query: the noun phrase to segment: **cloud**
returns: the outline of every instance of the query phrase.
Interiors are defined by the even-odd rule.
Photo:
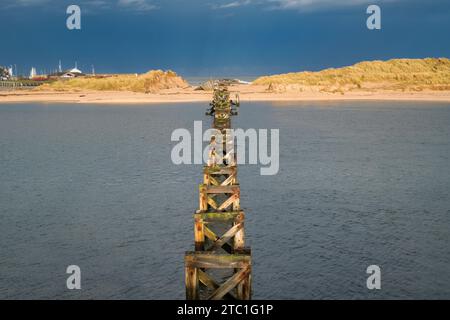
[[[364,5],[376,4],[382,2],[389,2],[400,1],[398,0],[335,0],[266,0],[265,2],[268,4],[270,9],[278,9],[308,11],[331,8],[340,7],[346,7]]]
[[[50,2],[50,0],[13,0],[9,1],[6,1],[6,7],[18,7],[35,6],[44,4]]]
[[[118,6],[127,8],[136,11],[148,11],[152,10],[157,9],[157,6],[147,0],[118,0]]]
[[[5,8],[13,8],[22,7],[54,7],[52,6],[60,1],[55,0],[1,0],[6,2]],[[105,8],[110,7],[111,0],[79,0],[72,3],[82,7],[90,7]],[[69,1],[66,1],[67,7],[69,4],[73,4]]]
[[[109,5],[108,1],[104,0],[91,0],[87,3],[91,6],[96,7],[105,7],[103,8],[109,7]]]
[[[309,11],[340,7],[347,7],[361,5],[378,4],[376,3],[400,1],[402,0],[238,0],[225,2],[225,0],[221,0],[219,4],[215,3],[210,6],[214,9],[228,9],[252,5],[260,8],[272,10],[288,10]],[[217,0],[213,1],[217,3]]]
[[[260,9],[281,10],[313,11],[341,7],[348,7],[352,6],[404,1],[407,0],[206,0],[200,0],[205,3],[212,9],[216,10],[221,9],[230,11],[234,9],[238,10],[239,8],[252,6]],[[78,0],[79,4],[83,9],[85,8],[90,11],[102,10],[106,9],[117,10],[124,9],[135,12],[145,12],[160,8],[155,4],[155,0]],[[61,0],[0,0],[4,3],[3,8],[32,7],[43,6],[51,8],[53,4]],[[161,5],[163,5],[174,0],[164,0]],[[194,5],[187,2],[186,5]]]
[[[248,5],[252,3],[252,1],[250,0],[239,0],[237,1],[229,2],[217,5],[218,4],[211,6],[215,9],[226,9],[239,7]]]
[[[112,11],[125,10],[131,13],[144,13],[158,8],[153,2],[155,0],[73,0],[63,0],[65,1],[57,0],[0,0],[2,3],[0,6],[1,9],[15,9],[15,10],[23,8],[37,8],[47,10],[57,10],[57,8],[61,8],[60,4],[66,5],[75,4],[80,6],[83,14],[98,14],[107,11]]]

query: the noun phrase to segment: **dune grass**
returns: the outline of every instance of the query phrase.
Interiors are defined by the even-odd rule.
[[[72,91],[88,90],[105,91],[127,91],[149,93],[156,93],[163,89],[182,88],[189,86],[189,85],[182,77],[178,76],[175,72],[169,71],[154,70],[140,75],[114,75],[103,77],[81,77],[70,79],[61,79],[51,83],[39,87],[39,90]]]
[[[267,85],[272,88],[295,88],[300,89],[313,86],[318,88],[323,91],[329,91],[370,90],[412,90],[416,91],[427,90],[450,90],[450,60],[446,58],[428,58],[424,59],[394,59],[387,61],[371,61],[358,63],[352,66],[335,69],[333,68],[324,70],[317,72],[301,72],[261,77],[254,81],[253,84],[260,85]]]

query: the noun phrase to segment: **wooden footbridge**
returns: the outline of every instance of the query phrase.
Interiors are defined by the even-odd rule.
[[[206,115],[214,116],[213,128],[218,130],[225,139],[219,139],[212,135],[210,146],[208,163],[203,170],[203,183],[199,188],[199,208],[194,215],[194,227],[195,251],[186,252],[185,259],[185,270],[186,296],[187,300],[214,300],[227,299],[247,300],[251,299],[251,250],[245,247],[244,228],[245,215],[240,206],[240,188],[237,178],[237,159],[233,141],[227,133],[231,126],[231,117],[238,114],[239,100],[237,95],[235,101],[231,101],[229,91],[224,87],[220,87],[214,90],[214,98]]]

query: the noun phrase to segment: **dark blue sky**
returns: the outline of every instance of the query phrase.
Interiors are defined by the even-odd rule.
[[[56,68],[60,58],[65,68],[71,67],[77,61],[80,68],[88,72],[93,64],[98,72],[144,72],[150,69],[171,69],[185,76],[226,76],[259,75],[304,70],[311,70],[348,65],[363,60],[398,58],[450,57],[450,0],[388,0],[384,1],[348,0],[91,0],[0,0],[1,41],[0,52],[0,65],[16,64],[20,71],[28,73],[32,65],[39,70]],[[69,31],[66,27],[66,9],[69,4],[79,4],[82,10],[82,31]],[[379,4],[382,10],[382,31],[371,31],[366,28],[366,9],[369,4]]]

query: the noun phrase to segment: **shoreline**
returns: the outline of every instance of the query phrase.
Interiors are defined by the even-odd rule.
[[[195,91],[193,87],[181,89],[162,90],[160,93],[151,93],[147,94],[123,91],[87,91],[65,92],[26,90],[0,91],[0,104],[5,103],[55,103],[90,104],[162,104],[208,102],[211,100],[212,92],[208,91]],[[239,94],[241,102],[297,102],[320,101],[416,101],[439,102],[450,102],[450,91],[397,92],[393,91],[374,92],[364,91],[351,91],[344,94],[338,93],[312,92],[297,92],[289,91],[280,93],[267,91],[266,86],[244,85],[236,85],[228,87],[233,98],[235,94]]]

